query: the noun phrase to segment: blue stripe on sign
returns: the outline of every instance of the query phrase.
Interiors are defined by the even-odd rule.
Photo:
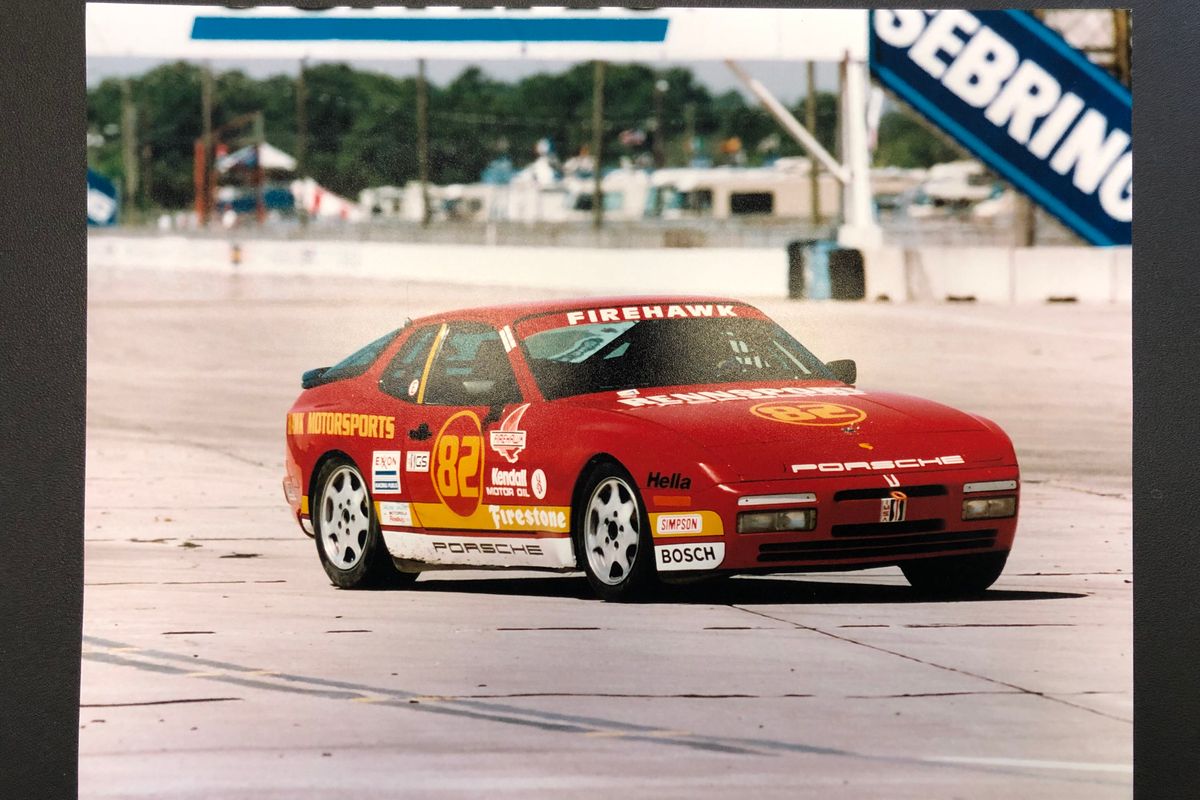
[[[358,18],[338,17],[316,18],[196,16],[190,38],[197,40],[284,41],[311,41],[334,40],[414,42],[589,42],[662,43],[665,39],[669,20],[660,18],[534,18],[522,19],[491,17],[445,18]]]
[[[1053,49],[1092,77],[1117,100],[1129,106],[1132,102],[1131,92],[1110,73],[1098,66],[1054,31],[1025,11],[1007,10],[1004,13],[1021,26],[1036,36]]]
[[[982,158],[1005,177],[1039,202],[1048,210],[1095,245],[1110,246],[1118,243],[1086,221],[1043,187],[946,114],[889,68],[875,62],[873,69],[889,82],[889,86],[912,105]]]

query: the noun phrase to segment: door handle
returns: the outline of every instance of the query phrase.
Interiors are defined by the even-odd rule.
[[[409,430],[408,434],[409,438],[418,441],[423,441],[432,437],[432,433],[427,423],[422,422],[414,429]]]

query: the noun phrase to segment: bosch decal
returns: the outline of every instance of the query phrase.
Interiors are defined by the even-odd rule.
[[[723,562],[725,550],[724,543],[720,542],[699,544],[681,544],[661,545],[655,546],[656,566],[659,571],[669,571],[715,569]]]

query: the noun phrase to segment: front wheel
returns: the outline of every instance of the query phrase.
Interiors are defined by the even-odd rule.
[[[366,486],[361,474],[354,465],[344,459],[332,459],[323,465],[317,477],[317,496],[312,520],[319,559],[333,584],[343,589],[357,589],[390,584],[411,583],[417,575],[397,572],[385,546]]]
[[[575,518],[576,546],[578,558],[594,591],[604,600],[617,601],[633,599],[646,593],[656,582],[653,547],[647,517],[630,474],[615,463],[601,463],[589,475],[582,494],[583,504]]]
[[[956,597],[980,594],[990,587],[1002,573],[1008,556],[1008,551],[981,554],[916,560],[901,563],[901,570],[913,589],[922,594],[939,597]]]

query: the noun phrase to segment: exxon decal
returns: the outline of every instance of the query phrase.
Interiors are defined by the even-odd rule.
[[[1131,96],[1128,90],[1025,11],[876,10],[871,19],[871,71],[878,80],[973,152],[976,156],[1092,244],[1101,245],[1131,244],[1132,192]]]

